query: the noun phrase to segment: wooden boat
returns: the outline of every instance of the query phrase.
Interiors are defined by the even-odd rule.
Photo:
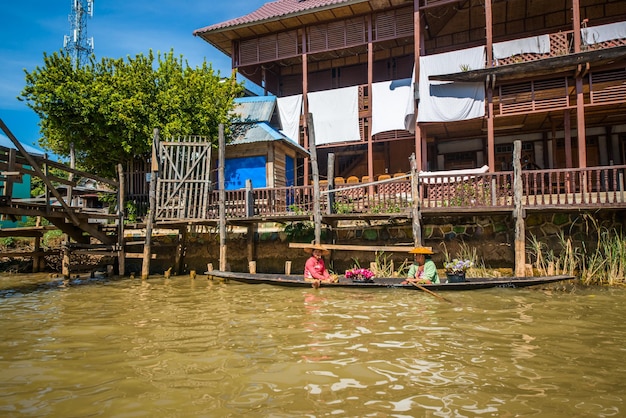
[[[411,284],[402,284],[403,278],[374,278],[372,282],[353,281],[340,276],[339,281],[335,283],[322,282],[320,287],[329,288],[365,288],[369,289],[394,288],[412,290],[420,290],[427,289],[433,291],[450,291],[473,290],[491,288],[517,288],[548,284],[575,279],[575,276],[563,275],[556,276],[522,277],[478,278],[466,278],[466,282],[445,283],[445,277],[440,284],[420,284],[419,287]],[[209,279],[220,279],[250,284],[264,284],[291,287],[312,287],[312,282],[304,280],[303,275],[295,275],[229,272],[215,270],[206,273]]]

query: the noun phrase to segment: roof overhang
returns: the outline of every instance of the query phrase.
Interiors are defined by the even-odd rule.
[[[521,79],[574,72],[587,72],[591,66],[608,65],[622,61],[626,61],[626,46],[610,48],[577,53],[538,60],[462,72],[429,76],[430,81],[482,82],[488,82],[492,83],[505,81],[513,81]]]

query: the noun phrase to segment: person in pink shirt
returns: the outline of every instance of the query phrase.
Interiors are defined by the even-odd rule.
[[[310,253],[311,257],[306,261],[304,269],[304,279],[308,281],[313,281],[315,287],[316,281],[319,287],[319,282],[326,281],[324,282],[329,282],[333,281],[333,278],[325,267],[325,263],[322,257],[329,254],[331,252],[323,246],[318,244],[314,244],[309,247],[305,248],[305,252]]]

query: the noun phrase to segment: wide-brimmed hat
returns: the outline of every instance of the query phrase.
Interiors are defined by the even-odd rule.
[[[324,256],[325,255],[326,255],[330,253],[330,252],[327,248],[322,245],[318,244],[312,244],[311,246],[304,248],[304,251],[308,253],[312,253],[314,249],[315,250],[320,250]]]
[[[430,255],[434,254],[432,247],[425,247],[419,246],[421,247],[415,247],[408,252],[411,254],[421,254]]]

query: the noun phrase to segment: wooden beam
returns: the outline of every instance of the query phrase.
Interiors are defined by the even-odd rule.
[[[80,222],[73,210],[69,207],[57,190],[53,186],[48,178],[44,174],[34,158],[28,153],[26,151],[22,145],[8,128],[2,119],[0,119],[0,127],[5,133],[28,162],[33,168],[37,174],[44,182],[58,200],[61,205],[65,210],[67,215],[74,225],[78,226]]]
[[[429,80],[446,81],[485,82],[488,75],[495,75],[499,81],[523,79],[533,76],[538,76],[560,74],[571,72],[574,73],[581,64],[601,65],[626,60],[626,46],[622,46],[604,49],[588,51],[566,55],[519,63],[455,73],[429,76]]]
[[[386,252],[402,252],[406,253],[415,247],[411,246],[380,246],[358,245],[329,244],[328,244],[321,244],[326,248],[330,250],[362,251],[373,251],[377,252],[381,251]],[[289,248],[308,248],[312,245],[309,243],[289,243]]]

